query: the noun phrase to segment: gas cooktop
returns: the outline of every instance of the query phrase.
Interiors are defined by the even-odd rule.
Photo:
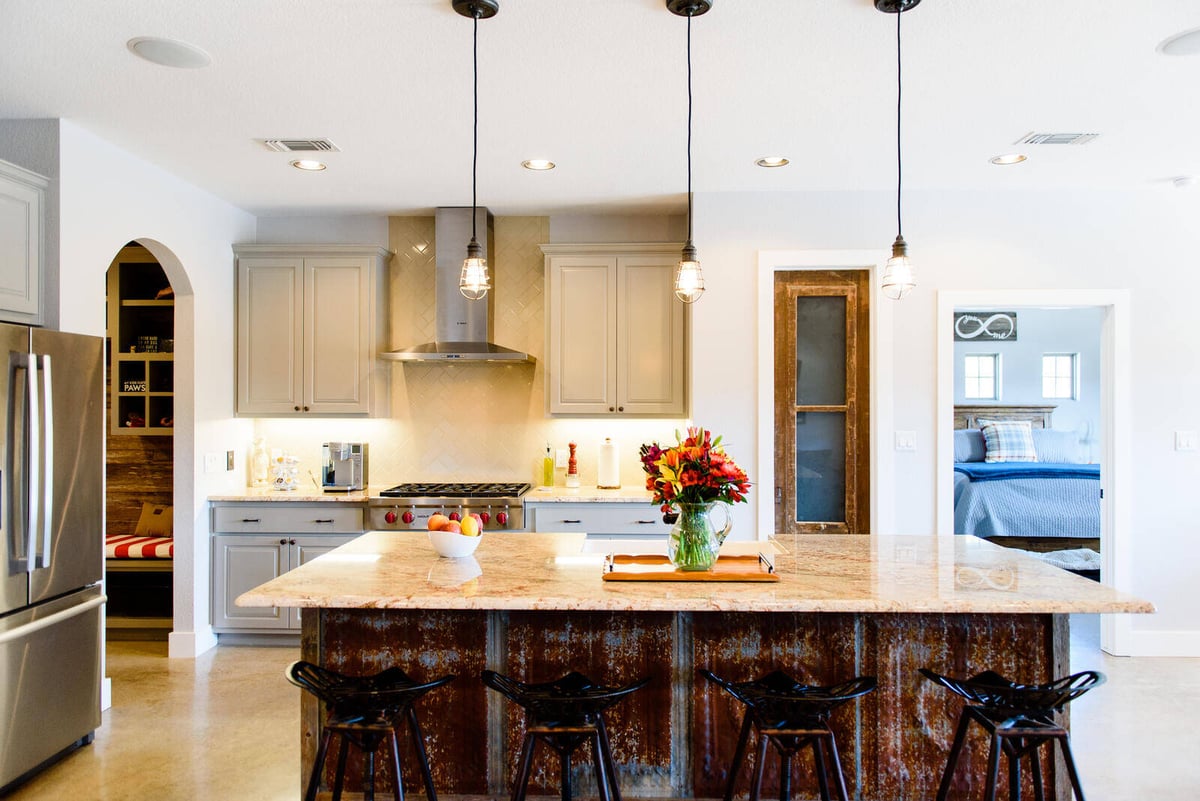
[[[429,498],[518,498],[531,489],[531,484],[511,482],[478,483],[462,482],[450,482],[446,483],[404,483],[379,492],[380,497]]]

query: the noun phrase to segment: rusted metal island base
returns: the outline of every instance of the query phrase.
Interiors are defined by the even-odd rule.
[[[439,795],[507,797],[522,734],[522,715],[480,683],[479,672],[487,667],[522,680],[547,681],[574,669],[613,686],[650,675],[651,684],[608,712],[608,727],[623,794],[628,798],[722,798],[743,712],[734,701],[696,674],[701,667],[740,681],[780,668],[809,683],[832,684],[861,674],[878,677],[879,690],[837,710],[832,721],[852,798],[864,801],[922,801],[935,798],[961,706],[957,698],[918,676],[918,667],[964,677],[989,668],[1020,682],[1043,682],[1069,673],[1067,614],[1006,614],[433,610],[415,609],[323,609],[303,617],[303,658],[346,673],[371,673],[396,664],[422,680],[453,673],[459,680],[425,697],[417,704]],[[951,799],[982,798],[988,744],[975,731],[959,764]],[[306,697],[303,708],[303,776],[308,775],[319,736],[318,704]],[[559,785],[557,760],[539,751],[530,794],[557,795]],[[809,754],[799,757],[793,783],[795,797],[815,797],[815,776]],[[1057,801],[1070,798],[1063,767],[1044,755],[1042,769]],[[595,795],[589,751],[577,753],[575,782],[581,796]],[[763,795],[778,795],[777,759],[770,755]],[[352,759],[347,772],[348,789],[357,790],[362,766]],[[743,798],[749,787],[749,767],[739,778],[737,794]],[[380,754],[375,772],[386,784],[390,775]],[[416,767],[410,744],[405,742],[405,771]],[[421,788],[418,775],[405,775],[406,790]],[[1034,791],[1025,769],[1027,798]],[[333,776],[331,758],[325,787]]]

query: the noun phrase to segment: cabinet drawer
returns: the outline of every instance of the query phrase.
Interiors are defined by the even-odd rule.
[[[532,530],[538,532],[582,532],[594,534],[666,536],[671,527],[662,521],[662,514],[657,507],[651,504],[599,503],[549,503],[545,504],[532,504],[533,518]]]
[[[266,504],[237,504],[214,506],[212,510],[212,531],[226,533],[361,533],[363,529],[363,508],[330,503],[316,504],[295,504],[283,502]]]

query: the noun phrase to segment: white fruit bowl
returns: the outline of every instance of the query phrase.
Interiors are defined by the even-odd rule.
[[[451,531],[431,531],[427,532],[431,543],[436,552],[442,557],[457,558],[471,555],[477,548],[482,538],[482,534],[478,536],[468,536]]]

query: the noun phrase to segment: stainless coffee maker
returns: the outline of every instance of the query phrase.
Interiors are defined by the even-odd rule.
[[[363,490],[366,486],[368,461],[367,457],[368,447],[365,442],[327,442],[322,445],[322,486],[325,491],[340,491]]]

